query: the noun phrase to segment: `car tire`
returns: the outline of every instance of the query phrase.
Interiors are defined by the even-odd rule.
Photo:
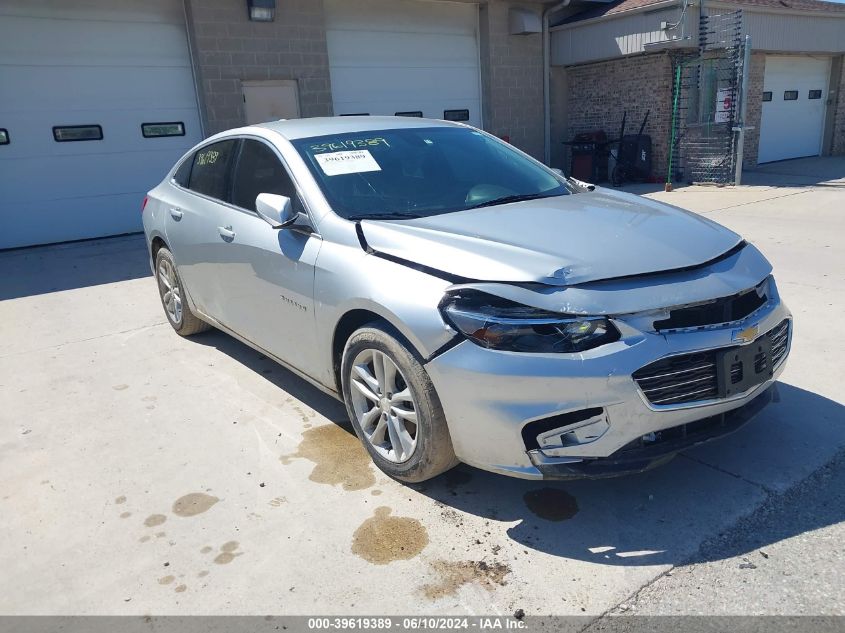
[[[355,431],[378,468],[391,477],[406,483],[422,482],[443,473],[458,464],[453,448],[442,406],[429,376],[401,334],[385,322],[373,322],[355,331],[345,345],[341,366],[342,388],[347,411]],[[380,394],[372,380],[379,374],[373,365],[380,358],[386,367],[389,360],[398,370],[393,385],[397,391],[391,395],[389,378],[383,379],[388,389],[382,389],[379,381]],[[396,406],[383,403],[379,409],[372,397],[364,396],[361,387],[373,387],[369,395],[398,398],[407,391],[413,400],[401,399]],[[361,414],[371,403],[379,419],[373,421]],[[406,441],[413,434],[413,450],[404,450],[403,437]],[[399,437],[400,450],[393,449],[392,437]],[[370,372],[370,378],[363,378],[362,369]],[[379,423],[387,429],[379,432]],[[412,423],[409,413],[412,409],[414,414]],[[383,369],[383,375],[391,373]]]
[[[178,334],[187,337],[207,330],[212,327],[203,321],[192,312],[186,299],[186,293],[184,285],[179,277],[172,254],[167,248],[163,247],[158,250],[155,260],[155,275],[161,301],[169,323]]]

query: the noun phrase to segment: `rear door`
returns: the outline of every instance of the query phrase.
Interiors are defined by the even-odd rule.
[[[220,232],[220,215],[226,209],[231,181],[231,170],[239,143],[236,138],[205,145],[185,160],[177,171],[172,187],[162,187],[161,201],[163,206],[166,239],[173,253],[181,279],[195,305],[205,314],[217,319],[223,311],[224,303],[220,285],[214,274],[214,262],[226,255],[224,247],[226,243]]]
[[[231,188],[231,204],[222,209],[219,217],[220,229],[230,234],[214,259],[211,272],[220,288],[221,295],[219,320],[240,335],[307,374],[314,375],[316,340],[313,295],[315,264],[322,241],[317,234],[287,229],[274,229],[256,214],[255,199],[261,192],[288,196],[299,211],[304,209],[291,178],[276,150],[262,140],[247,138],[242,141],[234,166]]]

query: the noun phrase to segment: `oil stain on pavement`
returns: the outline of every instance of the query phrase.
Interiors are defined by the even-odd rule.
[[[181,497],[174,502],[172,508],[173,514],[182,517],[191,517],[206,512],[218,502],[220,498],[203,493],[191,493]]]
[[[223,544],[220,548],[220,552],[214,559],[214,563],[221,565],[231,563],[236,557],[241,556],[244,552],[236,552],[240,544],[236,541],[230,541]]]
[[[374,516],[364,521],[354,533],[351,550],[355,554],[373,564],[382,565],[399,560],[408,560],[418,555],[429,543],[427,531],[418,520],[406,517],[391,517],[391,509],[383,505],[375,510]]]
[[[496,586],[503,586],[507,584],[504,577],[511,573],[511,568],[504,564],[496,562],[490,564],[483,561],[463,561],[453,562],[440,560],[432,563],[432,567],[439,576],[439,580],[433,583],[424,585],[421,589],[424,595],[430,599],[437,599],[455,594],[460,587],[466,584],[473,583],[480,585],[491,591]]]
[[[152,514],[145,519],[144,524],[147,527],[154,527],[163,524],[167,519],[166,515],[158,514]]]
[[[576,499],[564,490],[553,488],[541,488],[526,492],[523,498],[526,505],[531,512],[538,517],[549,521],[558,522],[570,519],[578,513],[579,509]]]
[[[328,424],[306,430],[296,453],[281,456],[280,460],[285,465],[290,464],[292,459],[299,458],[307,459],[315,464],[309,479],[317,483],[342,486],[344,490],[353,491],[369,488],[377,482],[372,470],[370,457],[355,435],[334,424]]]

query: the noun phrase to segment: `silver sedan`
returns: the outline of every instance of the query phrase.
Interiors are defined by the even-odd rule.
[[[379,469],[406,483],[429,479],[461,462],[499,473],[528,478],[593,477],[640,471],[664,462],[684,448],[733,432],[771,400],[791,343],[791,315],[779,297],[770,264],[755,247],[717,223],[673,207],[567,178],[485,132],[461,124],[396,117],[345,117],[274,122],[231,130],[209,138],[188,152],[145,200],[143,222],[162,303],[172,328],[185,337],[214,326],[264,353],[345,403],[352,425]]]

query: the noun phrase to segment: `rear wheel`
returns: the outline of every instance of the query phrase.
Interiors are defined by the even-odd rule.
[[[404,482],[420,482],[439,475],[457,464],[441,404],[426,371],[404,343],[401,336],[386,323],[373,323],[354,332],[345,346],[341,367],[343,394],[349,416],[356,432],[376,465],[388,475]]]
[[[169,322],[176,332],[183,336],[189,336],[210,329],[211,326],[200,319],[191,311],[186,301],[184,287],[178,275],[172,254],[167,248],[161,247],[156,255],[156,278],[159,290],[161,301]]]

